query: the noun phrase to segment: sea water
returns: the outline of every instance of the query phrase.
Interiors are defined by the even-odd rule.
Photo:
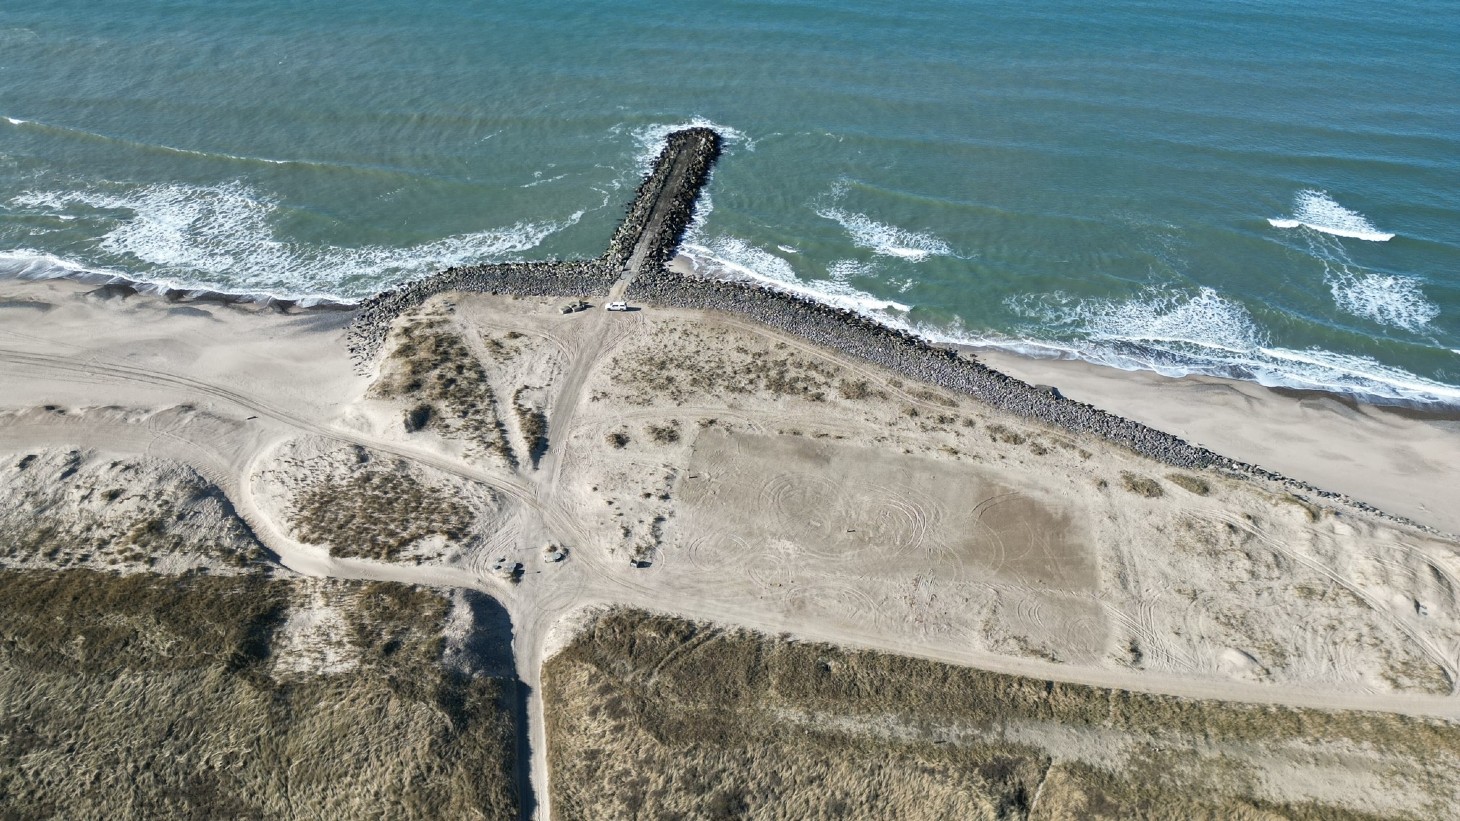
[[[869,0],[524,3],[264,0],[106,4],[50,0],[0,6],[0,275],[115,274],[178,287],[349,300],[453,264],[599,254],[665,133],[690,123],[716,126],[729,140],[685,249],[706,273],[760,279],[944,339],[1179,374],[1205,373],[1419,404],[1460,404],[1460,18],[1452,2],[1068,2],[873,2]]]

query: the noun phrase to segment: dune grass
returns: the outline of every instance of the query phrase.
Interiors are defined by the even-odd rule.
[[[1192,700],[1009,676],[900,656],[783,640],[638,611],[612,610],[600,616],[543,670],[554,810],[562,818],[647,817],[860,818],[1358,818],[1366,815],[1340,803],[1276,799],[1263,788],[1265,762],[1311,765],[1310,745],[1356,752],[1363,766],[1346,761],[1337,776],[1409,774],[1430,803],[1416,817],[1454,809],[1451,767],[1460,757],[1460,730],[1445,722],[1374,713],[1330,712]],[[1083,753],[1048,739],[1084,739],[1100,749]]]
[[[349,583],[354,603],[347,616],[361,663],[344,673],[275,675],[271,663],[276,637],[291,608],[290,581],[260,575],[167,577],[150,574],[119,576],[87,570],[46,571],[0,571],[0,756],[0,799],[6,818],[321,817],[508,818],[517,813],[512,718],[504,703],[506,684],[495,679],[454,674],[439,663],[446,601],[438,592],[398,585]]]
[[[292,521],[294,534],[303,542],[328,545],[331,555],[393,561],[409,546],[429,536],[438,535],[450,541],[462,538],[476,520],[469,507],[448,495],[444,490],[424,484],[405,474],[388,470],[366,470],[345,478],[325,476],[305,488],[296,498]]]
[[[465,439],[486,453],[495,454],[511,467],[517,465],[517,458],[509,442],[497,399],[483,365],[471,352],[464,339],[443,319],[407,319],[391,331],[395,344],[387,360],[383,376],[371,390],[376,397],[409,400],[417,404],[406,416],[406,426],[418,429],[430,420],[445,437]],[[417,413],[422,406],[432,409],[427,415]]]

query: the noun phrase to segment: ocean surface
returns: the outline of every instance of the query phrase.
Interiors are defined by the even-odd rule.
[[[183,287],[290,296],[355,298],[455,263],[598,255],[665,133],[689,123],[717,126],[729,141],[686,249],[705,271],[768,280],[939,338],[1176,374],[1206,373],[1412,404],[1460,404],[1460,13],[1452,0],[1292,2],[1157,0],[885,3],[857,0],[524,3],[267,0],[95,2],[52,0],[0,5],[0,274],[40,277],[87,271]]]

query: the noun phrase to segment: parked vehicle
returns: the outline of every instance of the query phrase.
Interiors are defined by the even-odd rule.
[[[609,302],[606,309],[609,311],[628,311],[629,309],[628,302],[620,301]]]
[[[582,300],[578,300],[567,304],[560,309],[563,314],[568,314],[588,309],[591,306],[586,302]]]

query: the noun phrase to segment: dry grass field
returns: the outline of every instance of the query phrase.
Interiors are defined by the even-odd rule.
[[[315,671],[280,662],[281,633],[295,605],[295,582],[258,575],[206,576],[115,575],[89,570],[0,572],[0,801],[8,818],[323,817],[507,818],[517,811],[512,722],[506,685],[499,679],[457,675],[440,663],[447,599],[427,589],[385,584],[338,583],[344,618],[343,648],[354,656],[347,670]]]
[[[544,668],[553,807],[559,818],[1091,818],[1328,819],[1376,817],[1431,818],[1444,816],[1460,788],[1460,725],[1379,713],[1336,712],[1194,700],[1021,678],[900,656],[782,639],[634,610],[614,609],[598,616]]]

